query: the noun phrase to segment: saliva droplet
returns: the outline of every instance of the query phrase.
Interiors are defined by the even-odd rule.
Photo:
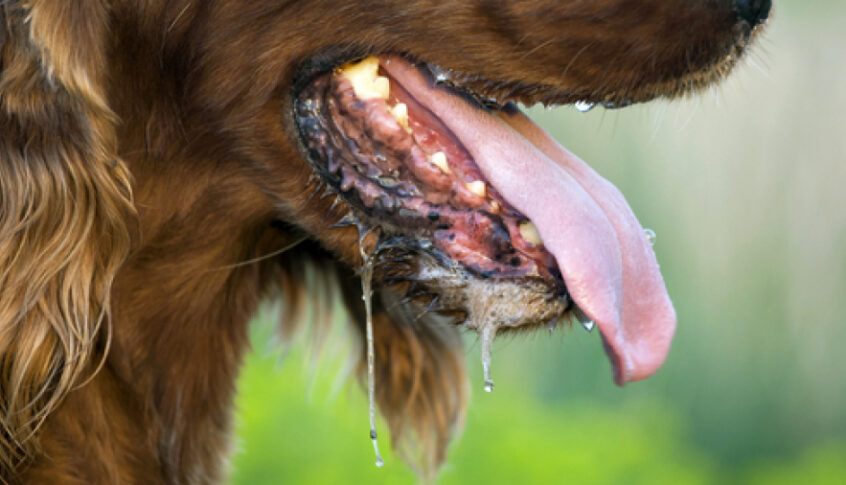
[[[587,332],[591,332],[595,327],[595,322],[589,317],[578,307],[574,307],[572,311],[572,319],[579,323]]]
[[[655,232],[652,230],[647,228],[643,230],[645,234],[648,242],[649,242],[650,246],[654,246],[657,236]]]
[[[578,101],[574,103],[575,109],[581,113],[585,113],[591,111],[597,104],[585,101]]]
[[[496,331],[496,327],[490,325],[482,326],[480,333],[481,343],[481,356],[483,368],[484,382],[484,391],[489,393],[494,390],[494,383],[491,377],[490,366],[491,368],[491,350]]]
[[[377,437],[375,429],[371,429],[371,433],[370,435],[374,450],[376,459],[375,461],[375,465],[378,469],[384,466],[384,461],[379,451]]]

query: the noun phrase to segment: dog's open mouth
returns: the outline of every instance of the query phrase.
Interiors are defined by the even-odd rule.
[[[391,250],[398,248],[413,267],[404,266],[407,276],[439,296],[440,307],[464,311],[468,324],[490,339],[498,327],[516,327],[553,322],[569,312],[599,327],[618,384],[645,378],[657,370],[666,357],[675,327],[675,316],[648,237],[619,191],[541,130],[512,104],[480,103],[433,78],[431,72],[397,56],[370,57],[315,76],[295,97],[295,118],[316,174],[350,206],[357,220],[369,227],[378,227]]]

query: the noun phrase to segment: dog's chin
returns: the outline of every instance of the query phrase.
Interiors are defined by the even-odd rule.
[[[372,265],[377,284],[396,286],[413,297],[426,299],[429,309],[460,315],[464,325],[493,334],[499,329],[525,328],[575,318],[590,329],[596,321],[619,384],[648,377],[664,362],[675,327],[675,317],[647,235],[619,192],[530,121],[509,98],[492,97],[457,82],[458,76],[440,68],[388,54],[311,72],[295,91],[294,118],[308,159],[314,171],[312,190],[327,191],[345,216],[331,226],[357,225],[362,256]],[[605,102],[610,108],[629,103],[620,99]]]

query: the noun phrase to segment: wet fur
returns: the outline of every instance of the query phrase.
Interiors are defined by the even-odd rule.
[[[361,328],[360,289],[353,269],[359,265],[356,230],[329,228],[347,212],[313,178],[299,148],[291,118],[292,87],[302,67],[373,52],[399,52],[464,73],[464,81],[478,91],[525,101],[636,100],[679,95],[720,78],[733,65],[754,32],[736,21],[732,1],[603,0],[562,2],[549,0],[381,1],[367,5],[352,1],[210,0],[6,0],[0,6],[0,340],[0,478],[9,483],[217,483],[225,477],[236,377],[248,346],[247,325],[261,299],[284,295],[289,302],[337,285]],[[462,418],[467,394],[457,329],[420,320],[391,291],[382,290],[376,312],[378,402],[391,427],[394,442],[424,474],[436,469]],[[288,333],[297,322],[291,312],[280,317],[281,332]]]

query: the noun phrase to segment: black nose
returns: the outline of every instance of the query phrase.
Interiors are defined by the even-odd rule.
[[[772,5],[772,0],[736,0],[737,8],[740,18],[749,23],[749,25],[753,27],[763,22],[768,18]]]

